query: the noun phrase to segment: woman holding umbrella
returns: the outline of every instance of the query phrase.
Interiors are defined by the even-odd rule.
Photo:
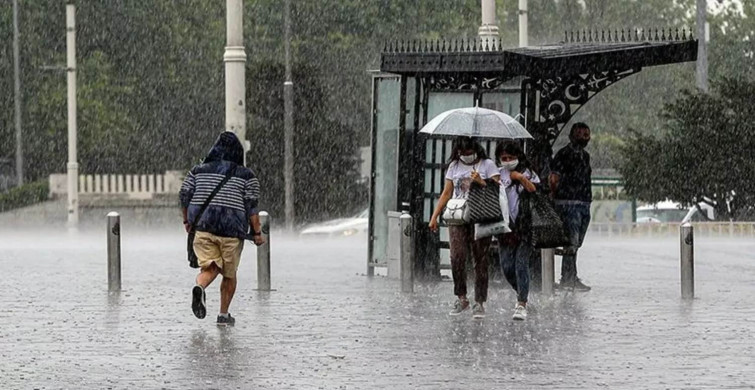
[[[467,297],[466,272],[466,262],[470,248],[475,262],[475,303],[473,309],[473,316],[479,319],[485,316],[484,304],[487,298],[488,282],[488,258],[487,254],[491,241],[490,237],[474,240],[474,229],[472,223],[449,225],[449,241],[451,256],[452,273],[454,282],[454,294],[458,299],[449,315],[459,315],[471,306]],[[430,221],[429,228],[436,233],[438,229],[438,218],[450,199],[466,199],[473,181],[482,186],[488,185],[487,179],[491,179],[498,185],[500,177],[500,173],[495,163],[487,157],[485,150],[477,141],[470,137],[460,137],[454,143],[445,178],[444,188]]]

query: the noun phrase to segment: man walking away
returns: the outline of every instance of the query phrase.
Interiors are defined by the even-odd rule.
[[[187,233],[194,229],[196,233],[193,248],[197,256],[200,272],[196,279],[196,285],[192,290],[192,309],[196,317],[201,319],[206,317],[205,290],[219,274],[223,276],[220,288],[220,310],[217,320],[217,326],[234,326],[235,320],[228,311],[237,283],[236,275],[244,242],[251,223],[254,244],[259,245],[264,243],[261,233],[261,228],[256,209],[260,191],[259,183],[253,171],[243,166],[243,147],[234,133],[227,131],[221,134],[202,163],[193,167],[186,177],[180,191],[183,221]],[[202,213],[203,205],[214,191],[214,195]]]
[[[590,222],[590,207],[592,200],[590,155],[584,150],[590,140],[590,128],[582,122],[573,124],[569,135],[570,143],[557,152],[550,165],[551,173],[549,177],[549,183],[551,195],[555,201],[556,207],[564,222],[568,232],[571,244],[569,247],[565,247],[562,259],[562,266],[560,288],[572,288],[577,291],[590,291],[590,287],[581,282],[577,275],[577,251],[582,244]]]

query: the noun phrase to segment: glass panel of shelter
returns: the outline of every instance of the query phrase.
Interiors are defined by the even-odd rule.
[[[400,107],[400,78],[396,76],[374,76],[373,82],[375,107],[373,107],[373,132],[374,180],[371,195],[373,199],[371,242],[370,243],[370,263],[383,265],[387,262],[386,254],[388,242],[388,211],[395,211],[398,199],[398,146]]]

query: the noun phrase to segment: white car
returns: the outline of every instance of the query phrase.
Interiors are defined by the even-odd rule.
[[[332,220],[310,225],[301,231],[300,235],[304,237],[345,237],[364,234],[367,234],[369,219],[369,209],[365,209],[357,215],[353,217]]]
[[[692,221],[705,221],[714,219],[714,209],[706,203],[700,203],[700,208],[707,214],[704,216],[700,215],[698,208],[694,206],[685,208],[677,202],[665,201],[654,204],[641,206],[636,209],[637,215],[636,223],[678,223]]]

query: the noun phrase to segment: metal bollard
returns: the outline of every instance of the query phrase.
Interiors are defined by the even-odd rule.
[[[543,295],[550,296],[554,295],[555,271],[555,248],[548,248],[546,249],[541,249],[542,284],[541,289]]]
[[[694,299],[694,227],[688,222],[681,225],[680,230],[681,252],[681,293],[683,299]]]
[[[121,260],[120,229],[120,215],[116,212],[111,212],[107,214],[107,242],[108,264],[108,292],[116,292],[121,290]]]
[[[412,246],[413,244],[413,221],[411,215],[404,211],[400,217],[400,226],[402,234],[400,245],[400,270],[401,286],[402,292],[413,293],[413,273],[414,263]]]
[[[269,214],[262,210],[259,215],[262,236],[265,240],[265,243],[257,248],[257,270],[258,282],[257,291],[271,291],[270,262],[270,221]]]

